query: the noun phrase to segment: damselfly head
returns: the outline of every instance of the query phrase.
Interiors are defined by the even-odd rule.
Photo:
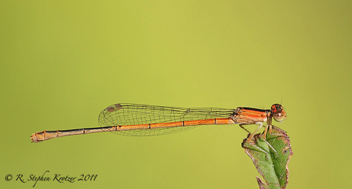
[[[271,111],[273,115],[274,120],[278,122],[282,122],[287,118],[286,113],[283,109],[282,105],[278,104],[275,104],[271,106]]]

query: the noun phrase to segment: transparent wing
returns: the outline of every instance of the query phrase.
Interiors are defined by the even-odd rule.
[[[183,108],[160,106],[149,105],[135,104],[121,103],[119,104],[114,104],[104,109],[99,115],[98,121],[100,126],[108,126],[131,125],[173,122],[186,121],[207,119],[218,118],[226,118],[230,117],[233,113],[235,109],[213,108]],[[114,133],[122,135],[143,136],[148,136],[161,135],[173,133],[187,130],[197,127],[195,126],[188,126],[186,127],[173,127],[153,129],[143,129],[133,130],[114,132]]]

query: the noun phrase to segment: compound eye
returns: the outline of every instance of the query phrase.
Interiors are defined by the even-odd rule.
[[[273,113],[280,112],[283,110],[282,106],[279,104],[274,104],[273,106],[272,104],[271,110]]]
[[[281,122],[287,118],[285,111],[283,111],[283,109],[281,105],[279,104],[275,104],[273,105],[272,105],[271,109],[273,116],[274,120],[278,122]]]

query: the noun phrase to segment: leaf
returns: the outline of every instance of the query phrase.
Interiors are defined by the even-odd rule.
[[[262,176],[265,181],[264,183],[258,176],[257,181],[260,189],[282,189],[286,188],[288,181],[289,170],[288,169],[288,165],[290,158],[293,154],[291,147],[289,138],[286,133],[286,132],[277,127],[273,126],[271,134],[267,133],[266,142],[263,138],[263,134],[258,134],[254,135],[252,142],[247,142],[247,138],[243,140],[242,146],[247,154],[252,160],[258,171]],[[277,151],[277,155],[274,151],[267,143],[267,142]]]

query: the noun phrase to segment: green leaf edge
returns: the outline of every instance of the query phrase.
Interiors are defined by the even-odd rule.
[[[289,171],[288,166],[290,159],[293,154],[289,138],[284,130],[274,126],[272,126],[272,134],[267,133],[267,141],[273,148],[277,150],[279,158],[275,153],[268,145],[263,138],[263,134],[255,134],[250,144],[247,140],[248,136],[243,141],[242,146],[245,150],[245,152],[252,160],[254,164],[260,175],[264,178],[265,182],[264,182],[258,177],[256,178],[260,189],[278,189],[276,188],[285,189],[288,182]],[[268,152],[264,153],[263,151]]]

